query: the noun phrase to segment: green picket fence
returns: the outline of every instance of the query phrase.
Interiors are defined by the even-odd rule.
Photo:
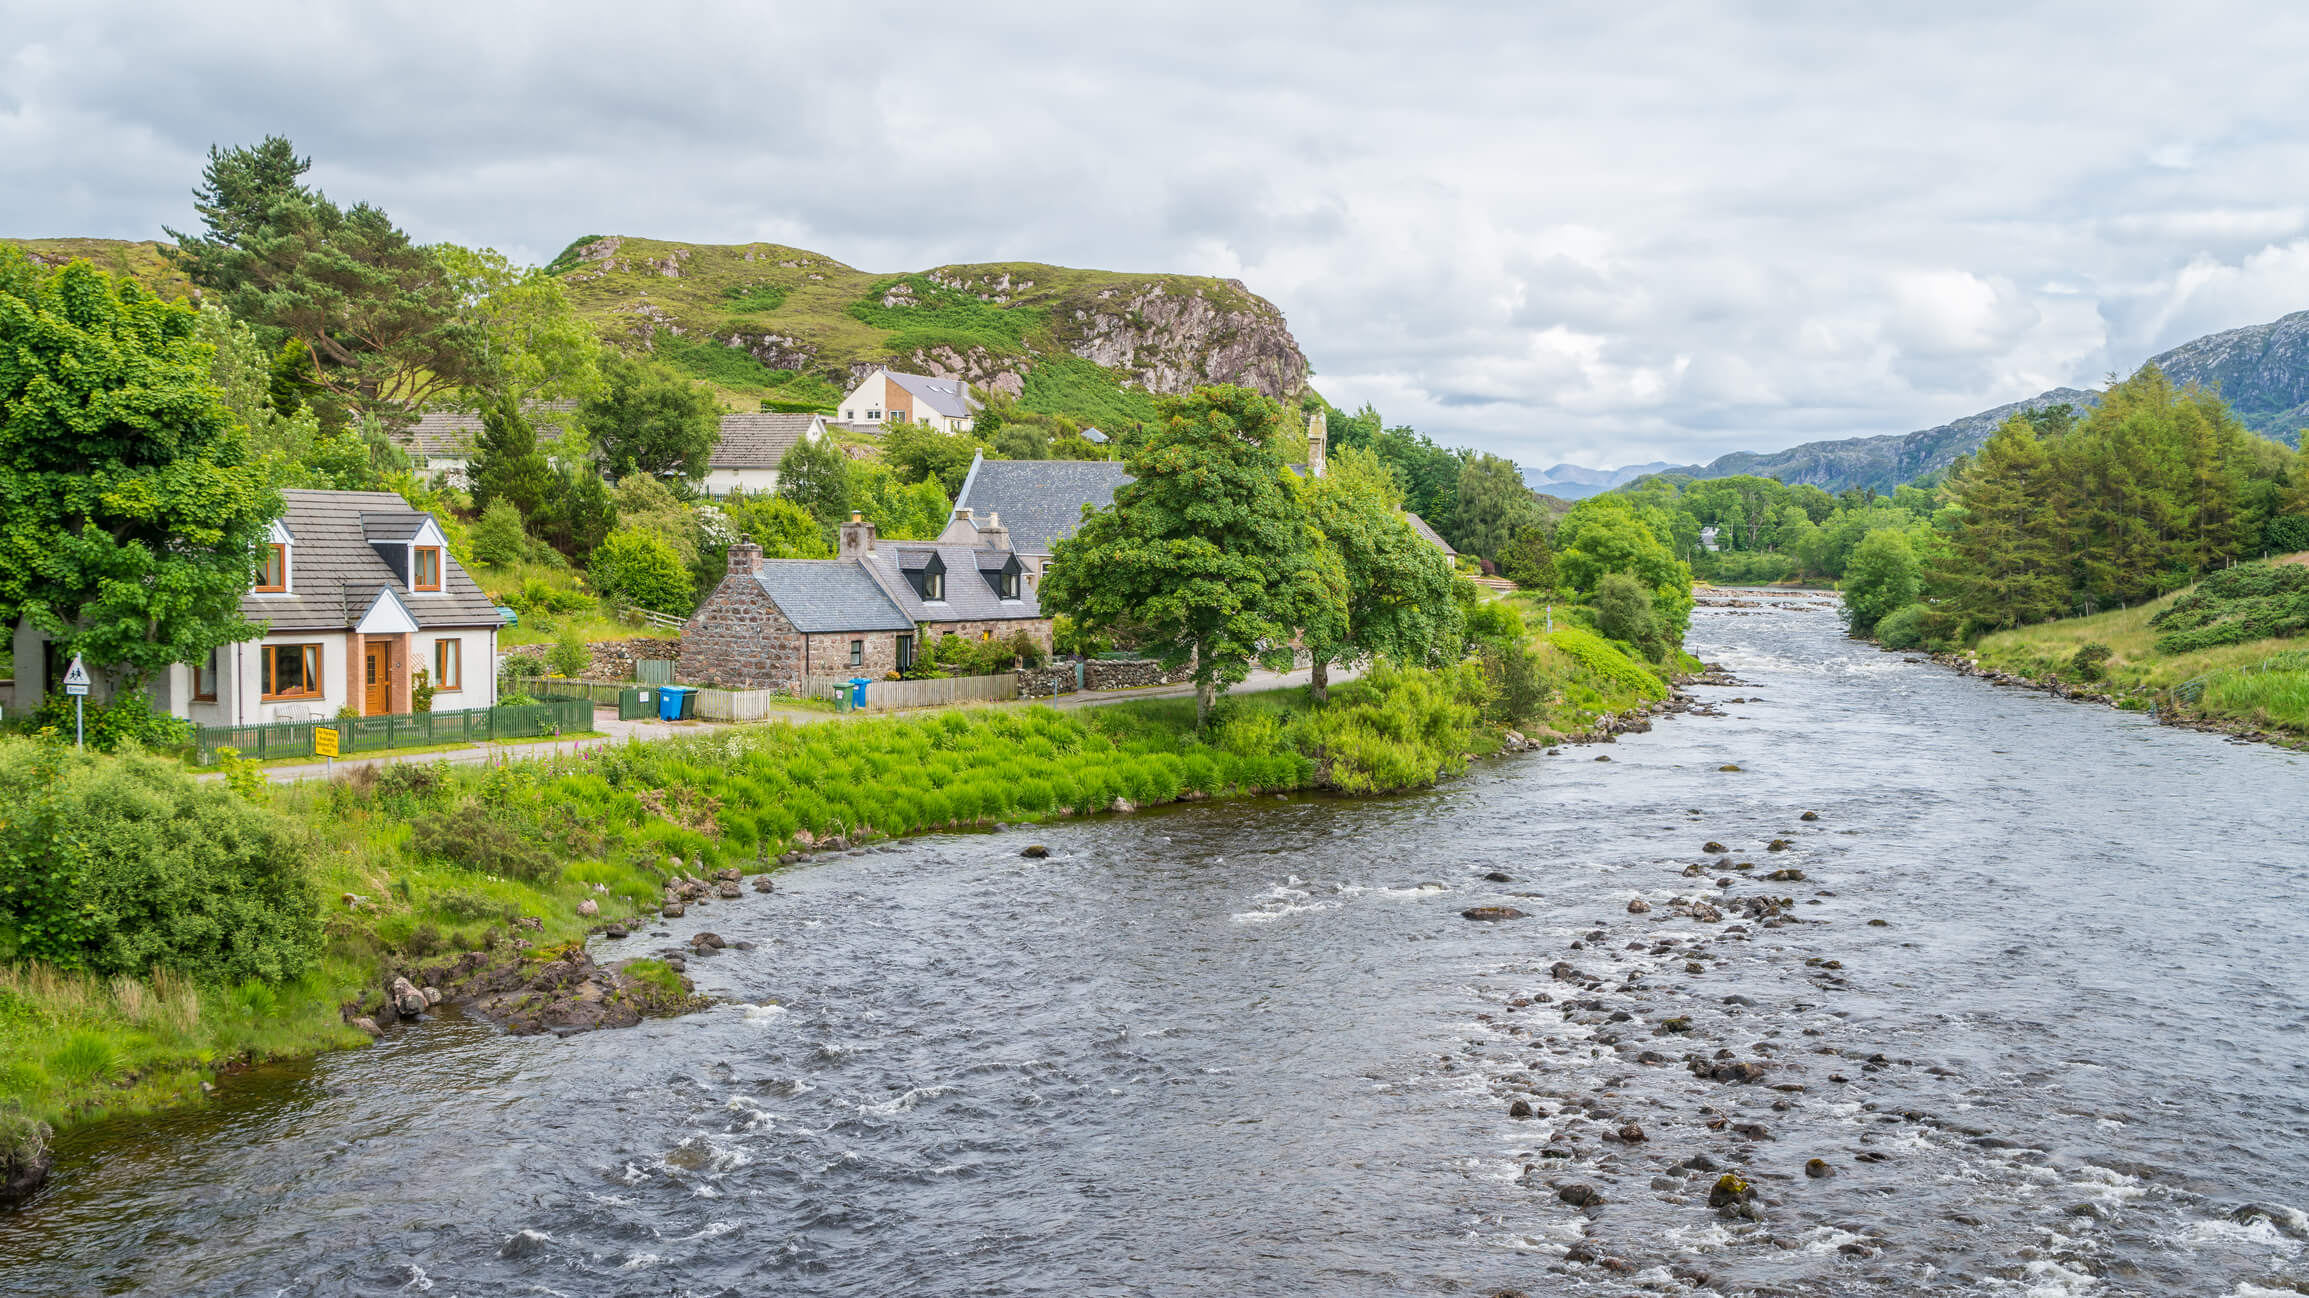
[[[339,756],[401,748],[590,732],[593,728],[593,703],[583,698],[549,698],[530,705],[308,721],[196,727],[194,743],[198,762],[213,762],[217,748],[232,747],[243,757],[259,760],[314,755],[313,730],[325,727],[339,730]]]

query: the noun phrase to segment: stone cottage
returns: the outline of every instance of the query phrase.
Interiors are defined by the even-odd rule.
[[[979,545],[881,541],[872,524],[856,514],[841,530],[839,555],[831,560],[766,560],[756,544],[733,544],[724,580],[683,629],[679,670],[682,680],[741,688],[797,689],[810,678],[863,676],[875,679],[909,670],[929,642],[947,633],[994,640],[1024,630],[1047,650],[1051,632],[1018,555],[1009,548],[998,518],[977,532]]]

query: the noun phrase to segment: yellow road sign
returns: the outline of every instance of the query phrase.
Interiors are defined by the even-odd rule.
[[[333,758],[339,754],[339,732],[336,728],[316,727],[313,733],[315,755]]]

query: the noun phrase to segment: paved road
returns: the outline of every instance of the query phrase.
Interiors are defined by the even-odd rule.
[[[712,722],[622,721],[596,708],[597,734],[559,741],[404,754],[385,753],[336,761],[333,774],[406,762],[447,762],[469,764],[575,754],[608,744],[659,740],[711,730]],[[1063,709],[1093,707],[1137,700],[1193,696],[1192,683],[1082,692],[1053,698],[962,705],[986,707],[1052,706]],[[1248,693],[1307,686],[1312,672],[1304,669],[1280,673],[1256,669],[1233,693]],[[864,717],[917,715],[938,709],[843,714],[812,709],[795,709],[772,718],[801,724],[847,721]],[[266,777],[275,784],[323,778],[331,772],[325,762],[266,767]],[[1358,669],[1333,669],[1333,683],[1349,680],[1360,674]],[[200,779],[222,778],[218,773],[206,773]]]

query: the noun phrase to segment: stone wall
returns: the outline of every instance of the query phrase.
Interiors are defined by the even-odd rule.
[[[863,677],[880,680],[896,672],[896,640],[899,633],[885,632],[814,633],[807,636],[807,675],[815,677]],[[863,662],[858,667],[850,664],[849,652],[852,640],[862,642]]]
[[[804,637],[795,630],[758,581],[749,576],[727,577],[686,625],[681,638],[676,675],[681,682],[737,688],[791,688],[803,677]]]
[[[1037,669],[1018,669],[1015,673],[1020,698],[1045,698],[1076,692],[1074,665],[1070,662],[1063,662]]]
[[[1180,683],[1193,679],[1193,667],[1190,661],[1166,672],[1156,659],[1091,659],[1085,661],[1083,687],[1087,690],[1105,690]]]
[[[925,652],[941,635],[952,634],[975,640],[983,638],[989,631],[994,639],[1005,639],[1023,628],[1048,652],[1051,644],[1052,622],[1047,618],[1033,619],[980,620],[972,621],[928,622],[922,624],[927,637],[922,647]]]
[[[590,658],[587,668],[578,675],[585,679],[615,681],[636,679],[636,662],[641,659],[679,660],[682,642],[670,638],[636,637],[632,639],[589,642],[587,646]],[[539,674],[544,674],[543,665],[551,646],[535,644],[512,647],[503,651],[502,658],[527,657],[540,663]]]

